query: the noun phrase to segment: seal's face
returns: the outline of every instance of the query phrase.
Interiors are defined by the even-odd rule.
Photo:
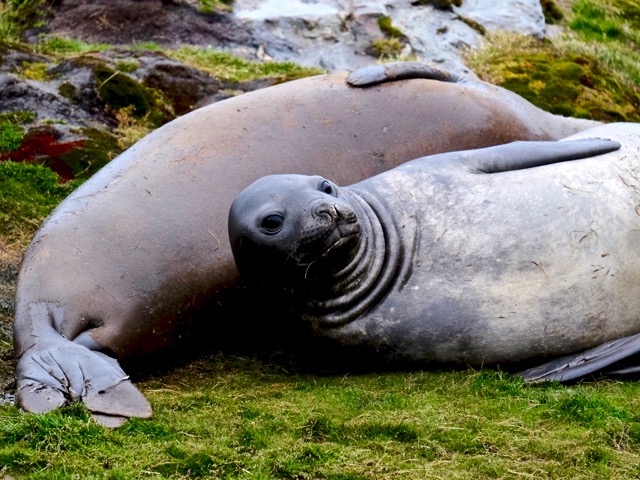
[[[252,282],[262,284],[277,283],[290,284],[332,274],[342,269],[352,259],[360,241],[360,228],[356,214],[337,186],[322,177],[295,175],[275,175],[262,178],[251,185],[238,196],[232,205],[229,216],[229,235],[236,263],[243,277]]]

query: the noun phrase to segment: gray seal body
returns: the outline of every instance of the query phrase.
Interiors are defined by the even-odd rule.
[[[591,129],[558,142],[521,142],[478,150],[443,154],[416,160],[343,189],[321,177],[269,176],[254,183],[235,200],[229,215],[229,233],[238,268],[247,282],[275,288],[300,319],[307,322],[314,333],[342,344],[363,346],[392,358],[474,366],[548,359],[604,345],[596,354],[575,355],[523,374],[529,379],[570,379],[599,369],[637,351],[639,342],[627,339],[640,331],[640,124],[613,124]]]
[[[227,213],[233,199],[245,186],[263,175],[274,173],[320,173],[339,183],[356,182],[423,155],[463,148],[477,148],[523,139],[555,139],[589,128],[590,122],[550,115],[502,88],[463,79],[422,65],[402,64],[353,72],[348,83],[346,73],[312,77],[260,90],[199,109],[156,130],[110,163],[62,202],[40,228],[23,260],[17,288],[14,339],[17,362],[17,402],[26,411],[46,411],[74,401],[83,401],[103,423],[117,423],[127,416],[149,416],[152,410],[116,362],[127,359],[130,364],[176,342],[179,332],[206,302],[218,302],[218,297],[239,279],[227,239]]]

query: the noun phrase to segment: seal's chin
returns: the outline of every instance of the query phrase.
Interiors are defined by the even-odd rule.
[[[341,270],[353,260],[360,245],[360,232],[358,228],[337,226],[330,238],[321,249],[316,250],[315,254],[309,254],[298,260],[298,266],[303,272],[303,279],[310,280],[331,275]]]

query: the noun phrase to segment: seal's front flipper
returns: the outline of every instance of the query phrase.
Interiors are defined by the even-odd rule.
[[[145,397],[138,391],[118,364],[116,360],[101,353],[90,350],[73,342],[60,338],[59,341],[46,341],[38,344],[23,353],[17,364],[17,402],[20,407],[29,412],[42,413],[79,401],[83,402],[90,411],[96,414],[96,419],[100,424],[100,416],[117,417],[136,417],[149,418],[153,411]]]
[[[507,144],[482,149],[448,153],[444,154],[452,157],[457,162],[474,173],[496,173],[530,168],[573,160],[588,158],[617,150],[621,147],[620,143],[611,140],[595,138],[587,138],[578,140],[564,141],[518,141]]]
[[[573,355],[564,357],[518,373],[526,382],[557,381],[568,381],[575,380],[593,373],[614,374],[636,373],[640,371],[640,367],[634,367],[608,370],[604,370],[616,363],[640,352],[640,334],[638,334],[607,342],[595,348]]]
[[[453,83],[461,81],[463,77],[451,72],[420,62],[393,62],[382,65],[376,65],[365,67],[352,71],[347,77],[346,81],[348,85],[355,87],[368,87],[397,80],[414,79],[427,79]]]

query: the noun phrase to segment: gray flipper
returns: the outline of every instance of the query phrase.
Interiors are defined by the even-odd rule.
[[[531,168],[545,165],[591,157],[617,150],[622,146],[618,142],[610,140],[593,138],[568,141],[519,141],[488,148],[445,154],[453,156],[455,160],[473,173],[496,173]]]
[[[640,370],[640,366],[609,370],[605,369],[617,362],[625,359],[640,352],[640,334],[634,335],[611,341],[589,350],[577,354],[564,357],[518,373],[526,382],[559,381],[569,381],[578,379],[587,375],[599,372],[605,374],[621,374],[636,373]]]
[[[389,64],[368,66],[355,70],[348,75],[346,81],[350,86],[357,87],[368,87],[383,83],[397,80],[414,79],[428,79],[446,82],[454,83],[462,81],[463,77],[457,74],[420,62],[393,62]]]
[[[24,352],[17,362],[17,375],[18,381],[16,398],[18,405],[26,411],[38,413],[50,411],[67,404],[83,402],[90,411],[95,414],[96,421],[104,425],[115,425],[114,419],[118,417],[137,417],[148,418],[153,413],[150,404],[129,379],[115,359],[60,337],[43,341]],[[102,417],[114,417],[106,421],[101,421]]]

